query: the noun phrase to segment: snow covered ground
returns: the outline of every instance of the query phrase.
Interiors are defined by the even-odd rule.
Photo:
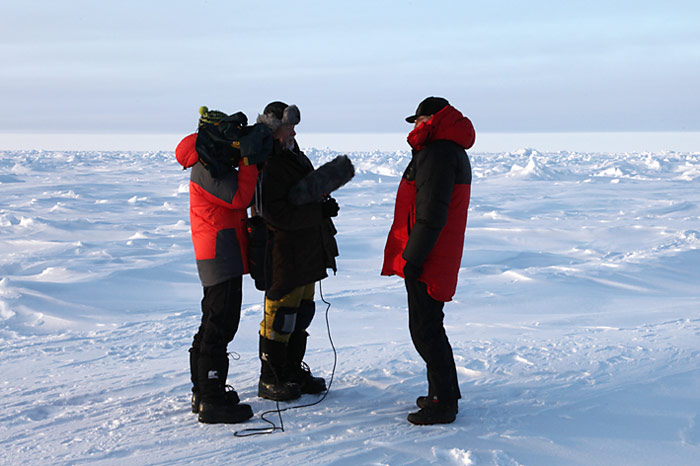
[[[455,424],[417,428],[404,419],[426,387],[424,368],[408,336],[405,292],[401,279],[379,277],[384,240],[390,224],[396,188],[409,156],[406,151],[350,153],[359,174],[338,193],[339,273],[323,281],[323,294],[332,304],[328,316],[339,358],[331,392],[319,406],[284,412],[285,432],[246,438],[233,437],[237,429],[267,425],[256,416],[275,405],[257,397],[257,332],[263,297],[246,277],[241,327],[229,350],[234,352],[229,381],[257,414],[249,423],[232,426],[199,424],[189,409],[187,350],[198,322],[200,291],[188,229],[188,172],[182,171],[170,152],[96,152],[0,151],[0,457],[3,464],[243,464],[670,465],[696,465],[700,446],[700,153],[543,153],[526,148],[516,152],[471,154],[474,180],[464,257],[455,301],[446,305],[446,326],[455,353],[463,397]],[[316,374],[328,377],[334,361],[322,311],[312,325],[307,360]],[[306,150],[316,165],[338,155],[331,150]],[[307,394],[300,403],[318,399]]]

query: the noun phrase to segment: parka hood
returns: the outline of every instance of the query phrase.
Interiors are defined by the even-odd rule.
[[[454,107],[448,105],[438,112],[433,117],[410,132],[407,139],[412,148],[416,150],[422,150],[429,142],[437,140],[449,140],[455,142],[463,148],[468,149],[473,146],[476,137],[474,128],[470,120]]]
[[[199,158],[195,148],[197,135],[196,133],[184,137],[178,145],[175,151],[177,161],[186,169],[191,167],[198,162]]]

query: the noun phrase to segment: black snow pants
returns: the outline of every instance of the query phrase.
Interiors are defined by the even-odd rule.
[[[429,388],[428,397],[438,396],[439,401],[449,403],[456,402],[461,396],[458,383],[453,353],[443,325],[444,315],[443,310],[444,302],[436,300],[429,296],[426,284],[415,280],[407,279],[405,282],[408,295],[409,321],[409,328],[412,340],[416,349],[426,364]]]
[[[194,391],[200,391],[204,400],[222,392],[228,370],[227,344],[234,338],[239,326],[242,300],[242,277],[238,276],[218,284],[204,287],[204,296],[201,302],[202,315],[200,327],[194,337],[190,351],[191,357],[190,362]],[[214,370],[219,383],[215,383],[210,374]]]
[[[233,340],[239,325],[242,300],[242,277],[238,276],[212,286],[204,287],[204,296],[201,303],[202,315],[201,324],[194,338],[193,345],[200,353],[214,355],[225,354],[228,343]]]

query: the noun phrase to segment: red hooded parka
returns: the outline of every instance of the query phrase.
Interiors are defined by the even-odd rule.
[[[458,273],[462,255],[471,187],[471,168],[466,151],[475,143],[475,132],[471,121],[453,107],[448,105],[437,113],[428,121],[415,128],[408,136],[408,141],[413,149],[413,157],[403,176],[398,189],[394,217],[385,248],[382,275],[398,275],[404,278],[403,269],[407,261],[423,269],[418,281],[426,283],[428,292],[433,299],[444,302],[451,301],[456,289]]]

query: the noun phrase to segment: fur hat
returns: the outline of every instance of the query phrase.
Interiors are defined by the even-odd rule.
[[[265,108],[262,114],[257,117],[256,122],[266,124],[274,134],[282,125],[297,125],[301,121],[300,112],[296,105],[288,105],[285,103],[279,101],[275,101],[268,104]]]

